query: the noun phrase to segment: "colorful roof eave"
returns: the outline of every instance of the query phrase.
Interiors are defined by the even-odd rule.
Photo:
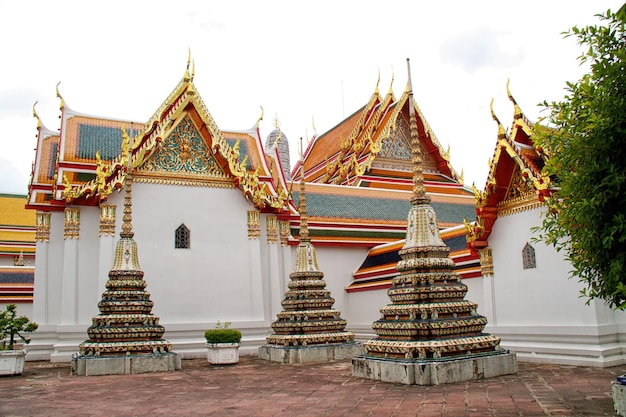
[[[284,184],[274,185],[264,157],[260,157],[261,164],[253,173],[246,170],[247,156],[240,162],[239,141],[233,146],[229,145],[198,94],[193,83],[193,73],[189,75],[189,62],[184,77],[146,124],[144,130],[131,140],[124,130],[125,139],[128,149],[124,150],[110,163],[100,162],[96,171],[96,178],[81,186],[75,187],[69,186],[63,194],[66,202],[80,203],[93,198],[94,204],[104,199],[115,189],[121,189],[126,175],[126,166],[130,157],[132,169],[141,166],[156,150],[160,142],[165,139],[176,121],[191,102],[212,139],[211,151],[225,161],[234,179],[235,183],[246,197],[259,209],[278,211],[288,210],[288,196]],[[264,151],[257,131],[255,142],[260,152]]]
[[[550,195],[551,179],[527,161],[519,150],[533,147],[527,143],[532,143],[533,127],[509,92],[507,82],[507,92],[514,105],[514,118],[511,133],[506,132],[493,110],[493,98],[490,107],[493,120],[498,124],[498,137],[493,157],[489,162],[489,171],[485,187],[482,191],[472,185],[476,202],[476,210],[477,216],[475,222],[464,221],[466,231],[468,246],[473,249],[479,249],[488,246],[488,239],[498,215],[498,205],[505,197],[514,170],[509,170],[506,179],[499,169],[505,158],[513,162],[516,167],[520,170],[522,177],[531,182],[537,193],[537,200],[541,202]],[[522,134],[528,141],[514,141]]]

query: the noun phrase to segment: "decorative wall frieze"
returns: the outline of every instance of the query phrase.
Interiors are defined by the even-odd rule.
[[[506,199],[502,201],[497,205],[498,215],[500,217],[506,216],[519,213],[541,207],[546,204],[538,200],[537,193],[535,190],[529,190],[524,193],[511,198]]]
[[[116,211],[116,205],[106,205],[104,204],[100,206],[100,221],[99,236],[113,236],[115,233]]]
[[[80,208],[66,208],[64,212],[65,216],[64,229],[64,239],[79,239],[80,223]]]
[[[260,215],[259,211],[253,210],[247,212],[248,232],[248,239],[260,239]]]
[[[288,221],[280,220],[279,222],[280,234],[281,246],[288,246],[288,240],[291,232],[290,230],[289,223]]]
[[[50,233],[50,218],[51,216],[49,212],[38,211],[36,214],[36,228],[35,241],[48,242]]]
[[[478,252],[480,256],[481,273],[483,277],[488,276],[493,276],[494,272],[493,260],[492,253],[492,249],[489,247],[484,247],[486,248],[479,249]]]
[[[266,218],[267,243],[274,244],[278,242],[278,222],[276,216],[271,215]]]

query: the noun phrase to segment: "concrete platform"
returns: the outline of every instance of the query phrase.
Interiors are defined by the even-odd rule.
[[[515,353],[503,353],[452,360],[421,361],[415,360],[408,361],[377,358],[363,355],[352,358],[352,376],[387,382],[398,383],[409,385],[435,385],[490,378],[498,376],[514,374],[517,372],[517,362]]]
[[[353,342],[355,343],[343,343],[319,345],[295,346],[264,345],[259,347],[258,354],[260,359],[283,363],[303,363],[333,361],[344,359],[349,359],[364,353],[361,343]]]
[[[120,357],[80,356],[72,359],[71,364],[71,374],[79,376],[92,376],[105,375],[128,374],[136,374],[173,371],[181,369],[181,357],[175,353],[165,353],[163,354],[129,355]]]

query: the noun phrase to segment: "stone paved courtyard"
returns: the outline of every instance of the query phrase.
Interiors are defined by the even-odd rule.
[[[212,366],[202,359],[184,360],[181,371],[168,373],[87,377],[70,376],[69,363],[27,362],[22,376],[0,377],[0,417],[29,416],[276,416],[552,416],[614,416],[610,384],[617,375],[626,373],[626,365],[612,368],[597,368],[521,363],[517,374],[485,380],[427,387],[393,384],[352,377],[350,360],[327,363],[285,365],[261,360],[253,356],[242,356],[239,365]]]

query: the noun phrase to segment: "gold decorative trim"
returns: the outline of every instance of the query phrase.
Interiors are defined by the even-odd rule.
[[[260,215],[259,211],[253,210],[247,212],[248,232],[248,239],[260,239]]]
[[[50,220],[51,216],[49,212],[44,212],[38,211],[36,214],[36,228],[35,241],[48,242],[50,233]]]
[[[66,208],[64,211],[65,216],[64,227],[64,239],[78,239],[80,230],[80,208]]]
[[[149,175],[136,173],[133,178],[134,182],[142,183],[174,185],[203,187],[220,188],[231,189],[237,187],[232,179],[219,180],[197,179],[193,179],[188,177],[180,178],[181,179],[174,178],[162,177],[153,174]]]
[[[115,233],[116,211],[116,205],[100,205],[100,227],[99,236],[113,236]]]
[[[280,220],[279,222],[280,234],[281,246],[288,246],[288,240],[291,233],[289,223],[288,221]]]
[[[478,252],[480,256],[481,273],[483,277],[490,275],[493,276],[494,272],[494,267],[493,263],[492,250],[490,247],[484,247],[486,248],[479,249]]]
[[[498,215],[500,217],[511,215],[538,208],[546,204],[538,200],[536,191],[531,190],[519,196],[502,201],[497,205]]]
[[[278,224],[276,216],[270,215],[272,216],[267,216],[266,220],[267,242],[270,244],[274,244],[278,242]]]

